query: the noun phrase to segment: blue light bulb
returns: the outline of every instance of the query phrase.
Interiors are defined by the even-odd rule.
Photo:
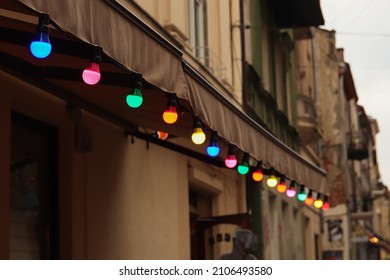
[[[51,53],[52,47],[49,40],[49,36],[48,33],[43,32],[39,32],[31,43],[30,46],[30,50],[33,55],[37,58],[45,58]]]
[[[219,154],[220,150],[219,146],[218,145],[218,138],[216,132],[214,131],[211,136],[210,143],[210,144],[207,148],[207,154],[212,157],[216,157]]]
[[[31,43],[30,46],[30,50],[33,56],[40,59],[45,58],[51,53],[52,47],[50,43],[49,36],[49,34],[50,30],[48,26],[50,23],[50,19],[48,15],[44,14],[42,14],[39,19],[39,23],[37,29],[37,31],[35,37]]]
[[[209,156],[214,157],[215,157],[219,154],[220,150],[221,149],[217,146],[208,146],[207,148],[207,152]]]

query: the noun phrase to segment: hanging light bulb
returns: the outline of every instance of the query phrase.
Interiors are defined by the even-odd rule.
[[[260,182],[263,178],[262,165],[262,161],[259,161],[254,172],[252,174],[252,179],[257,182]]]
[[[130,94],[127,95],[126,100],[127,105],[132,108],[137,108],[141,106],[143,102],[143,98],[141,90],[142,88],[142,76],[140,75],[138,75],[136,79],[135,85]]]
[[[91,59],[87,67],[83,70],[82,77],[83,81],[87,84],[89,85],[93,85],[97,84],[100,80],[101,76],[100,71],[100,67],[102,51],[102,48],[98,47],[97,47],[95,51],[94,57]]]
[[[320,193],[317,193],[317,195],[316,199],[313,204],[315,208],[319,209],[322,208],[324,202],[323,201]]]
[[[237,160],[235,156],[234,150],[234,146],[233,145],[229,145],[229,148],[227,158],[225,159],[225,163],[226,167],[230,168],[234,168],[237,164]]]
[[[33,40],[30,44],[30,50],[33,56],[40,59],[45,58],[51,53],[52,47],[49,38],[49,34],[50,30],[48,26],[50,23],[50,19],[49,15],[45,14],[41,14],[39,18],[39,21],[34,39]]]
[[[169,124],[173,124],[177,121],[178,117],[177,108],[177,104],[176,95],[173,94],[169,96],[169,100],[168,102],[167,109],[163,112],[163,116],[162,116],[165,123]]]
[[[379,241],[379,239],[375,236],[369,236],[369,242],[373,244],[377,244]]]
[[[285,181],[285,179],[283,175],[280,180],[278,185],[277,186],[277,190],[279,193],[283,193],[286,192],[287,188]]]
[[[272,168],[271,167],[270,172],[271,174],[266,181],[266,185],[267,183],[268,187],[273,188],[277,186],[278,182],[278,180],[274,174],[274,169]]]
[[[322,210],[326,211],[327,210],[330,208],[330,205],[328,201],[328,197],[326,196],[325,195],[324,200],[322,207]]]
[[[194,116],[194,129],[191,137],[194,144],[195,143],[196,145],[200,145],[204,143],[206,139],[206,136],[202,129],[202,124],[199,117],[198,116]]]
[[[295,180],[291,181],[290,185],[286,192],[287,197],[291,198],[295,196],[296,194],[295,185],[295,181],[293,181]]]
[[[241,164],[238,165],[237,169],[238,173],[242,175],[246,175],[249,171],[249,154],[247,153],[245,153],[242,160]]]
[[[169,134],[166,132],[160,131],[155,132],[157,133],[157,135],[158,139],[162,140],[166,140],[168,138]]]
[[[307,195],[305,191],[305,186],[303,185],[301,185],[300,191],[297,196],[298,201],[302,202],[306,200],[307,196]]]
[[[214,130],[211,135],[210,144],[207,148],[207,154],[212,157],[216,157],[219,154],[220,150],[220,149],[218,145],[218,137],[216,132]]]
[[[313,191],[311,190],[309,190],[309,192],[305,200],[305,204],[308,205],[312,205],[314,201],[313,194],[312,196]]]

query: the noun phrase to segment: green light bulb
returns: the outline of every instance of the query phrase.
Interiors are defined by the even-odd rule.
[[[238,173],[242,175],[244,175],[248,173],[249,171],[249,166],[245,164],[240,164],[237,168]]]
[[[126,99],[126,103],[127,103],[129,107],[133,108],[137,108],[141,106],[143,102],[143,98],[142,96],[141,89],[140,88],[134,88],[129,95],[127,95]]]
[[[306,200],[307,196],[307,194],[305,193],[300,193],[297,195],[297,199],[302,202]]]

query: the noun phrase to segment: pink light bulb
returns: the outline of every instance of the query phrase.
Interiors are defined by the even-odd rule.
[[[228,155],[226,159],[225,158],[225,163],[226,167],[230,168],[234,168],[237,164],[237,160],[234,154],[232,155]]]
[[[290,188],[286,191],[286,195],[291,198],[295,196],[296,192],[295,188]]]
[[[82,74],[83,81],[87,84],[90,85],[94,85],[98,83],[101,77],[100,70],[100,65],[97,63],[92,62],[85,68]]]

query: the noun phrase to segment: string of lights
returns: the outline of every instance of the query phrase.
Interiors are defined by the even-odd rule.
[[[254,181],[259,183],[263,181],[265,175],[267,175],[266,184],[269,188],[276,188],[277,192],[283,194],[290,198],[297,196],[298,201],[303,202],[307,205],[313,205],[316,209],[328,210],[329,206],[328,197],[318,192],[314,201],[313,190],[297,183],[296,179],[291,179],[278,172],[272,167],[268,168],[264,168],[261,160],[254,159],[257,163],[256,166],[250,166],[250,154],[242,150],[243,156],[239,165],[236,156],[236,146],[229,143],[227,156],[224,161],[225,167],[231,169],[236,169],[239,174],[246,175],[251,171],[251,176]],[[51,54],[52,48],[49,37],[49,31],[50,17],[45,14],[41,14],[39,18],[36,34],[30,45],[30,50],[33,56],[39,59],[47,58]],[[87,84],[92,86],[98,84],[102,75],[100,69],[101,58],[103,51],[102,47],[96,46],[93,54],[87,66],[82,73],[82,80]],[[126,97],[126,103],[130,108],[135,109],[141,107],[143,103],[142,88],[142,75],[138,73],[133,86],[130,92]],[[167,106],[164,112],[162,112],[162,120],[167,124],[171,125],[175,124],[179,116],[180,106],[175,94],[167,94],[168,101]],[[199,116],[193,114],[193,132],[191,136],[192,142],[196,145],[202,145],[206,140],[206,135],[203,130],[205,126]],[[209,157],[214,158],[220,154],[220,148],[218,144],[218,132],[211,130],[210,144],[206,147],[206,152]],[[169,136],[167,132],[157,131],[156,136],[161,140],[166,140]],[[296,186],[300,186],[300,190],[297,195]],[[286,184],[286,180],[290,181],[289,188]]]

